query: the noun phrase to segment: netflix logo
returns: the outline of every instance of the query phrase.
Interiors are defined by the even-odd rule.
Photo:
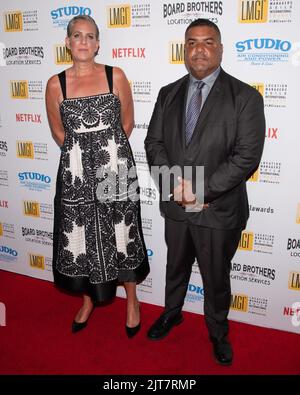
[[[112,57],[115,58],[145,58],[145,48],[113,48],[112,51]]]
[[[38,123],[42,124],[41,119],[41,114],[28,114],[16,113],[16,122],[21,122]]]
[[[278,140],[279,138],[279,132],[278,128],[277,128],[270,127],[266,129],[266,131],[265,138],[269,140]]]
[[[0,200],[0,208],[8,208],[8,201],[4,200]]]

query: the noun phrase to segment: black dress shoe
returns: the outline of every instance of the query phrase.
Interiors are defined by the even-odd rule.
[[[127,336],[129,337],[127,338],[131,338],[133,337],[137,334],[141,327],[141,321],[137,326],[133,327],[129,327],[126,325],[125,327]]]
[[[213,339],[212,341],[213,345],[214,356],[217,363],[221,365],[232,365],[233,353],[231,345],[228,340],[224,339],[220,340]]]
[[[81,323],[77,322],[74,320],[72,323],[72,333],[74,333],[78,332],[86,327],[87,325],[88,320],[85,320],[87,321]]]
[[[163,338],[168,335],[168,334],[173,327],[180,324],[183,320],[183,316],[181,314],[177,315],[174,317],[169,317],[164,314],[162,314],[155,323],[151,326],[149,330],[148,329],[147,337],[152,340],[159,340]]]
[[[84,329],[87,325],[89,319],[95,307],[96,306],[94,306],[91,311],[89,315],[89,316],[86,321],[82,322],[78,322],[74,320],[72,323],[72,333],[76,333]]]

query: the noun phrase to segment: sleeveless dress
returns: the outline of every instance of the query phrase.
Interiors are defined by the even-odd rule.
[[[61,149],[61,155],[56,184],[56,192],[54,203],[53,271],[55,284],[68,291],[86,293],[95,301],[104,302],[115,296],[118,283],[126,281],[133,282],[142,282],[149,273],[149,265],[141,227],[139,189],[133,155],[126,135],[122,127],[120,115],[121,104],[119,99],[113,92],[112,66],[104,66],[109,87],[109,93],[77,98],[66,98],[66,77],[64,71],[58,75],[64,99],[60,106],[60,112],[65,132],[65,139]]]

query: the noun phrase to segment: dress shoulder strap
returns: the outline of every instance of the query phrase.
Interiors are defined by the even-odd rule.
[[[62,71],[62,72],[58,74],[58,76],[60,83],[61,88],[63,96],[64,101],[66,98],[66,76],[65,71]]]
[[[109,87],[109,92],[112,93],[113,93],[113,67],[108,65],[105,65],[105,70],[108,83]]]

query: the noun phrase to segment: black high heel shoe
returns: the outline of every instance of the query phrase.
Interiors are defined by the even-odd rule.
[[[126,325],[125,327],[127,336],[129,337],[127,338],[131,338],[133,337],[137,334],[141,327],[141,321],[137,326],[133,327],[129,327]]]
[[[81,323],[74,320],[72,323],[72,333],[76,333],[84,329],[87,325],[89,319],[94,309],[94,307],[93,307],[89,315],[89,316],[86,321],[82,322]]]
[[[139,324],[138,324],[134,327],[129,327],[126,325],[125,324],[126,333],[129,339],[130,338],[131,338],[135,336],[139,331],[141,327],[141,322],[140,320]],[[139,315],[140,313],[140,304],[138,303]]]

